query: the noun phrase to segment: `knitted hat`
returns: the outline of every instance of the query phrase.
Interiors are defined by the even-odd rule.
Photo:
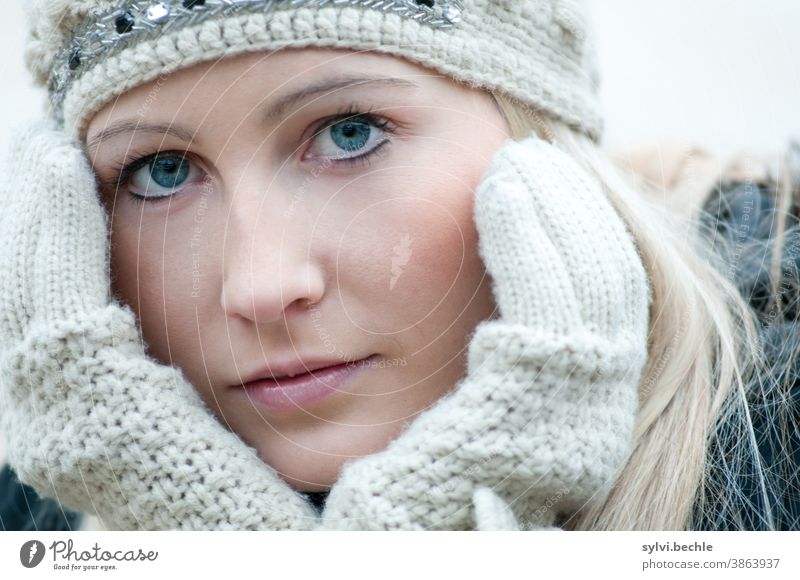
[[[26,49],[26,62],[38,83],[49,88],[49,114],[78,136],[83,138],[89,119],[116,95],[165,74],[197,63],[242,53],[291,47],[327,47],[377,51],[401,56],[473,86],[503,91],[524,106],[545,111],[600,141],[603,125],[597,92],[599,80],[590,31],[582,0],[100,0],[34,0],[29,3],[30,36]]]

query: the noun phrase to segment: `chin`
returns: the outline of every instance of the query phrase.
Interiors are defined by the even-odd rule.
[[[317,456],[317,461],[307,465],[291,465],[281,469],[273,465],[277,470],[282,479],[293,488],[302,492],[312,492],[327,491],[335,484],[342,466],[348,458],[325,456]]]
[[[329,423],[311,436],[286,431],[280,434],[269,449],[262,447],[259,454],[263,461],[277,471],[278,475],[292,487],[299,491],[327,491],[334,485],[344,464],[381,451],[395,438],[403,427],[402,421],[374,428],[364,427],[359,428]]]

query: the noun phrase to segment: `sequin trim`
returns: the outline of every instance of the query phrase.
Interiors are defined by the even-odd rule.
[[[50,75],[48,86],[51,102],[56,113],[60,117],[65,96],[71,84],[93,65],[128,46],[157,36],[160,32],[198,24],[207,20],[244,14],[261,13],[308,7],[356,7],[394,13],[438,29],[450,29],[459,24],[463,10],[463,2],[459,0],[202,0],[136,1],[126,0],[117,2],[105,11],[93,13],[56,57],[54,67]]]

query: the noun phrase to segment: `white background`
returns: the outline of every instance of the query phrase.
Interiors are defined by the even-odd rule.
[[[603,81],[602,93],[607,119],[606,145],[617,147],[645,144],[667,137],[686,138],[721,156],[744,150],[765,154],[778,153],[790,137],[800,138],[800,3],[795,0],[671,0],[665,3],[648,0],[590,0],[597,35]],[[21,0],[0,0],[0,77],[3,81],[0,93],[0,150],[5,151],[11,126],[38,116],[43,95],[31,85],[23,65],[24,25]],[[0,459],[4,453],[0,442]]]
[[[322,531],[289,533],[260,531],[245,533],[233,531],[197,532],[160,531],[140,532],[94,532],[89,533],[9,532],[0,535],[0,578],[93,578],[119,580],[149,578],[323,578],[327,580],[454,578],[465,580],[496,578],[613,578],[621,580],[645,578],[701,578],[705,580],[740,578],[797,579],[800,575],[800,560],[796,555],[800,532],[688,532],[620,531],[555,533],[545,532],[508,533],[498,532],[474,532],[461,534],[448,532],[411,533]],[[108,562],[116,566],[115,571],[81,571],[81,565],[98,565],[97,560],[64,560],[66,546],[52,544],[71,540],[76,554],[108,551],[159,552],[154,561]],[[20,546],[34,538],[45,544],[45,557],[37,567],[25,570],[20,563]],[[78,570],[54,570],[54,565],[77,564]],[[686,569],[696,563],[699,569]]]
[[[781,150],[789,137],[800,138],[800,2],[794,0],[619,0],[590,0],[597,35],[603,83],[602,92],[608,125],[607,139],[610,145],[627,145],[651,141],[661,137],[678,137],[693,140],[719,155],[745,150],[767,154]]]

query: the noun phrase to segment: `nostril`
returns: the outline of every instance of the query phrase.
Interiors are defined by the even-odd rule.
[[[309,309],[319,304],[319,300],[317,300],[310,298],[304,298],[299,301],[300,302],[300,306],[304,309]]]
[[[313,292],[304,291],[304,284],[299,283],[287,284],[280,286],[271,286],[266,282],[262,284],[250,284],[238,288],[234,285],[223,286],[220,298],[221,309],[228,318],[250,321],[256,324],[277,323],[285,323],[287,319],[309,312],[316,308],[320,302],[324,292],[312,288]]]

